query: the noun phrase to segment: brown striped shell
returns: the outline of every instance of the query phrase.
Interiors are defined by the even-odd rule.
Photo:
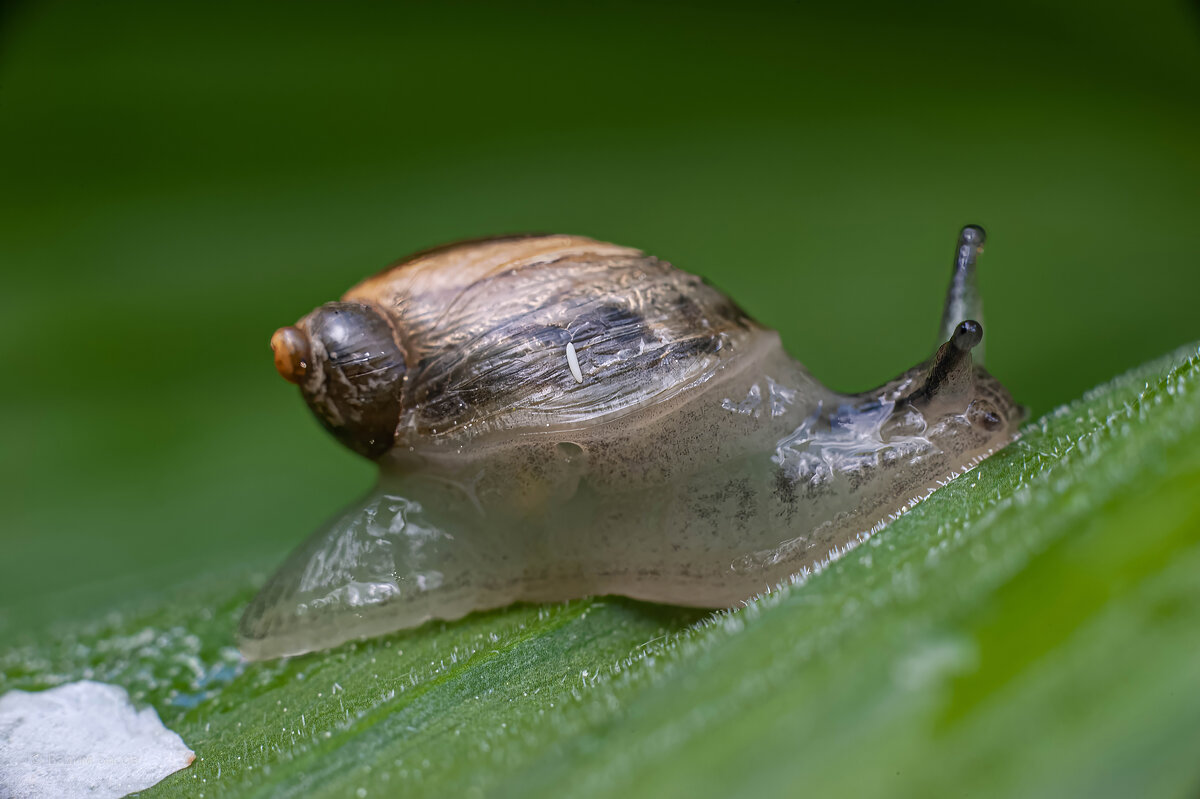
[[[337,356],[344,362],[369,366],[349,382],[359,387],[376,375],[397,372],[371,359],[403,360],[404,374],[390,390],[397,402],[377,407],[364,439],[350,417],[363,403],[328,402],[328,392],[345,375],[313,370],[301,384],[317,414],[333,432],[357,450],[376,457],[395,445],[413,446],[432,439],[466,440],[500,431],[527,432],[585,425],[653,404],[707,380],[762,330],[725,296],[696,277],[639,251],[578,236],[551,235],[498,238],[450,245],[407,258],[345,292],[341,302],[319,307],[296,326],[310,340],[321,315],[357,313],[346,304],[367,306],[368,331]],[[276,358],[297,348],[279,340]],[[395,428],[392,438],[381,432],[387,422]],[[392,341],[384,341],[379,332],[390,332]],[[373,323],[376,313],[386,325]],[[372,394],[389,388],[373,386]]]

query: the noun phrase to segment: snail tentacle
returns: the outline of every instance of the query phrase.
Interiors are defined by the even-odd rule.
[[[979,225],[966,225],[961,229],[956,244],[951,281],[947,290],[939,336],[939,344],[950,339],[961,322],[971,319],[982,324],[983,316],[982,300],[977,285],[976,262],[983,249],[986,239],[986,231]],[[976,363],[983,365],[983,346],[978,346],[973,355]]]

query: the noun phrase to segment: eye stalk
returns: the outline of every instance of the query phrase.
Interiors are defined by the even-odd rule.
[[[407,370],[405,355],[390,324],[379,310],[365,303],[332,302],[317,308],[295,325],[279,329],[271,339],[276,368],[283,378],[298,385],[309,407],[325,427],[345,445],[369,458],[379,457],[393,446],[403,404],[402,398]]]
[[[947,292],[942,316],[938,348],[928,365],[923,385],[910,396],[912,400],[923,406],[933,403],[941,407],[965,409],[970,400],[976,368],[982,365],[983,348],[982,305],[976,282],[976,262],[986,239],[984,229],[977,225],[966,225],[960,231],[956,244],[952,276]]]
[[[983,336],[982,326],[974,320],[965,320],[958,325],[948,341],[941,345],[931,361],[925,384],[921,392],[926,401],[937,398],[948,401],[957,401],[968,396],[973,382],[973,369],[972,350],[981,343]]]
[[[947,290],[938,343],[945,342],[953,336],[960,322],[971,319],[978,326],[983,318],[982,301],[977,287],[976,266],[977,258],[983,251],[986,235],[984,229],[977,225],[966,225],[961,229],[956,243],[951,282]],[[983,350],[980,346],[973,356],[976,363],[983,365]],[[977,342],[967,349],[974,348]]]

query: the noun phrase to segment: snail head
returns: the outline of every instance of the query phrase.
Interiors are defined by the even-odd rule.
[[[391,324],[384,314],[372,305],[353,302],[331,302],[317,308],[292,326],[282,327],[273,334],[271,342],[276,368],[284,379],[298,385],[307,403],[320,422],[343,444],[368,458],[377,458],[393,446],[402,408],[402,392],[407,371],[405,355]]]
[[[952,274],[944,305],[939,338],[942,342],[931,359],[916,370],[916,378],[905,404],[918,410],[932,430],[941,430],[974,447],[996,445],[1010,440],[1027,414],[1027,410],[1015,402],[1008,390],[983,368],[983,347],[982,302],[977,288],[976,264],[987,237],[983,228],[977,225],[967,225],[960,231],[955,248]]]
[[[908,398],[908,402],[922,412],[928,421],[949,416],[969,425],[977,438],[1012,437],[1026,416],[1026,409],[1014,401],[1008,390],[972,358],[972,351],[978,347],[983,337],[983,326],[975,320],[967,320],[958,324],[948,340],[940,346],[923,370],[923,380]]]
[[[952,275],[943,310],[937,349],[931,358],[910,370],[874,394],[896,397],[894,409],[883,430],[885,438],[918,436],[935,442],[938,449],[946,454],[990,451],[1003,446],[1014,438],[1027,415],[1027,409],[1015,402],[1009,391],[983,367],[984,331],[981,321],[983,309],[976,281],[976,263],[985,241],[984,229],[976,225],[967,225],[960,231],[955,249]]]

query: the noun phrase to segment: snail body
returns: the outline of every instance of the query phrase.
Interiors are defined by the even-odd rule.
[[[572,236],[509,237],[452,245],[403,260],[276,334],[272,342],[279,373],[298,385],[320,422],[347,446],[379,463],[379,481],[367,496],[309,539],[266,584],[241,621],[240,646],[250,658],[294,654],[519,601],[549,601],[604,594],[701,607],[733,606],[846,549],[930,490],[1013,439],[1024,411],[971,356],[983,336],[973,278],[983,230],[968,226],[961,233],[943,323],[943,343],[932,358],[868,393],[846,395],[825,388],[784,351],[777,333],[755,323],[728,298],[698,278],[637,250]]]

